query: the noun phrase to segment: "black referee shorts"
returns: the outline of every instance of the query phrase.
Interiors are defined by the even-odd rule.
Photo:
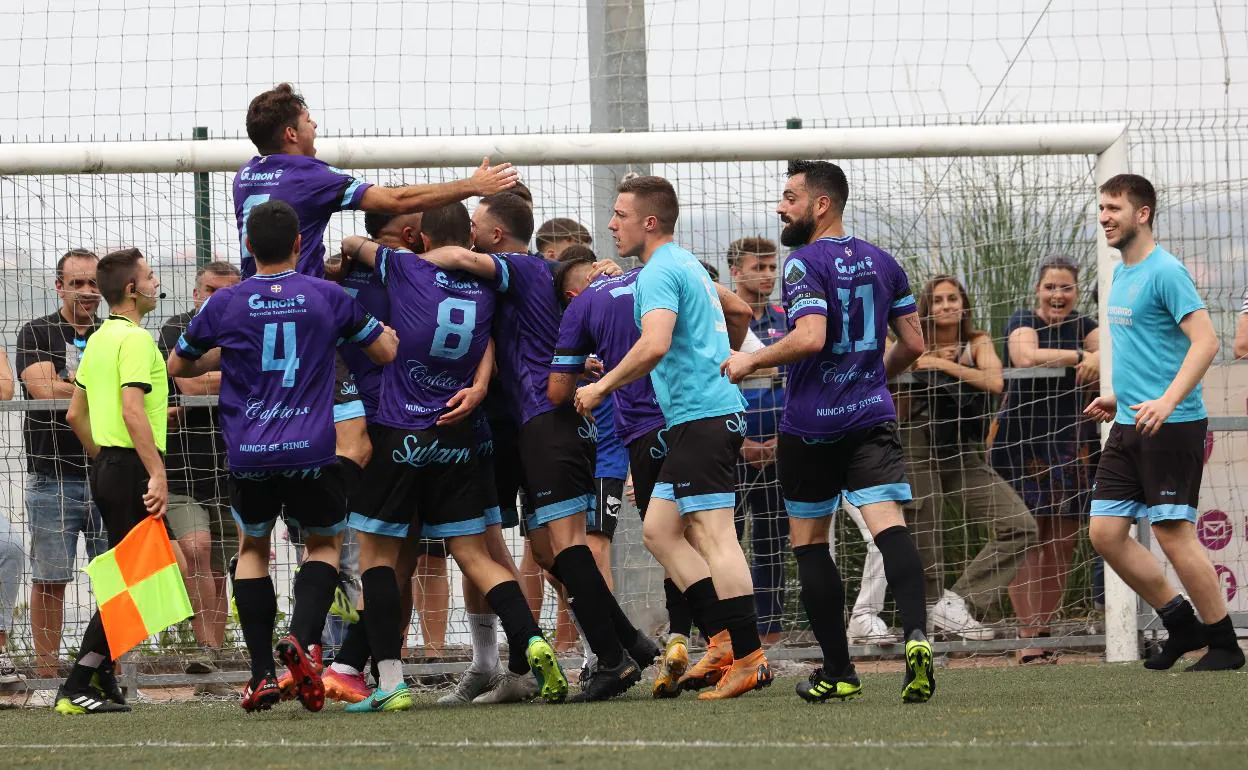
[[[149,476],[136,450],[122,447],[101,447],[98,455],[91,461],[88,472],[88,480],[92,498],[99,509],[106,530],[109,548],[113,548],[138,524],[149,515],[142,499],[147,491]],[[167,520],[163,520],[171,539]]]

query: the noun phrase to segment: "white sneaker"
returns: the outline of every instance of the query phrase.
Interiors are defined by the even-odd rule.
[[[995,635],[993,629],[984,626],[971,615],[964,600],[952,591],[945,590],[940,600],[927,607],[929,629],[945,631],[971,641],[991,641]]]
[[[13,684],[18,682],[25,681],[25,676],[18,672],[10,656],[4,653],[0,653],[0,684]]]
[[[493,670],[484,672],[469,670],[463,672],[452,691],[438,699],[437,704],[443,706],[455,706],[471,704],[475,698],[497,686],[502,681],[502,672],[497,668]]]
[[[875,644],[883,646],[891,646],[900,642],[900,635],[888,627],[879,615],[873,613],[853,615],[847,627],[849,642],[857,644]]]
[[[505,670],[496,687],[472,700],[473,704],[499,704],[523,702],[530,701],[538,695],[538,686],[534,676],[530,673],[519,675]]]
[[[41,689],[31,691],[23,708],[52,708],[56,701],[57,691],[49,689]]]

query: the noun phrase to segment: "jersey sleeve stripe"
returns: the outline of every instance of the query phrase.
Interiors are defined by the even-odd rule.
[[[181,357],[191,359],[197,359],[203,355],[205,351],[202,350],[189,341],[184,334],[180,336],[175,348],[177,352]]]
[[[349,343],[358,343],[367,338],[372,331],[378,327],[379,323],[375,317],[368,316],[367,320],[357,332],[345,338],[345,341]]]
[[[131,387],[137,388],[141,390],[146,394],[152,392],[152,386],[150,383],[140,382],[126,382],[121,385],[122,388]]]
[[[552,366],[568,366],[583,365],[587,359],[588,355],[554,355],[552,362]]]
[[[790,309],[790,314],[795,314],[804,310],[812,310],[817,309],[822,311],[825,315],[828,309],[826,300],[815,298],[805,298],[793,303]]]
[[[897,310],[910,307],[915,305],[915,301],[912,294],[907,294],[907,295],[898,299],[892,303],[891,307],[893,310]]]
[[[499,291],[504,292],[508,291],[510,284],[510,275],[508,266],[506,261],[495,256],[494,258],[498,274],[497,279]]]
[[[346,188],[339,208],[346,209],[352,207],[354,197],[363,183],[361,179],[353,179]]]

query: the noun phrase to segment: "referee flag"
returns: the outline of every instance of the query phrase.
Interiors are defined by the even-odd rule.
[[[86,567],[99,608],[111,655],[115,659],[144,640],[172,625],[192,616],[193,612],[174,554],[163,519],[148,517],[132,529],[116,547],[97,556]]]

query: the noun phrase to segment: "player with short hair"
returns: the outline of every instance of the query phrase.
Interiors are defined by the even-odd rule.
[[[1185,653],[1207,646],[1209,651],[1186,671],[1236,670],[1245,664],[1220,580],[1195,532],[1208,422],[1200,383],[1220,346],[1207,309],[1183,263],[1155,241],[1152,228],[1158,199],[1153,185],[1142,176],[1121,173],[1100,186],[1099,219],[1109,246],[1120,250],[1123,262],[1115,266],[1108,301],[1109,332],[1112,346],[1112,394],[1097,397],[1084,412],[1096,420],[1114,423],[1102,452],[1094,484],[1089,535],[1096,550],[1125,582],[1156,610],[1169,635],[1161,650],[1145,661],[1145,668],[1169,670]],[[1191,598],[1190,603],[1166,578],[1156,557],[1130,535],[1131,524],[1146,516],[1156,539]]]
[[[362,346],[379,365],[393,360],[397,344],[394,332],[364,311],[340,286],[295,271],[301,247],[300,226],[294,208],[279,199],[255,206],[248,216],[247,248],[256,258],[257,274],[218,292],[201,307],[169,358],[169,372],[176,377],[194,377],[218,367],[223,371],[219,405],[230,470],[230,503],[243,534],[234,582],[235,601],[251,661],[251,676],[241,704],[246,711],[270,709],[280,698],[271,645],[278,603],[268,568],[271,532],[278,515],[296,521],[306,536],[306,555],[293,586],[294,606],[289,633],[278,642],[277,652],[295,681],[296,695],[307,710],[320,711],[324,697],[319,650],[322,630],[338,581],[339,550],[346,517],[346,488],[341,464],[335,460],[331,405],[334,376],[334,349],[341,341]]]
[[[739,390],[720,375],[719,364],[731,352],[726,321],[713,281],[694,256],[674,243],[673,233],[680,206],[670,182],[659,177],[643,175],[621,183],[610,225],[621,257],[639,256],[644,264],[635,282],[634,318],[642,334],[622,360],[599,380],[576,390],[576,409],[586,416],[607,396],[632,381],[650,375],[666,422],[669,451],[658,474],[643,526],[646,545],[693,604],[694,612],[722,629],[705,658],[681,677],[682,685],[690,689],[717,681],[716,689],[698,696],[705,700],[735,697],[770,684],[773,677],[758,634],[751,576],[733,526],[736,458],[744,435],[744,403]],[[686,538],[690,529],[696,549]]]
[[[723,371],[736,383],[761,368],[791,365],[778,445],[779,471],[806,613],[824,655],[824,665],[796,688],[801,697],[811,702],[855,697],[862,689],[849,656],[844,619],[845,589],[829,548],[829,526],[843,496],[860,510],[881,554],[906,637],[906,672],[902,696],[906,702],[928,701],[935,688],[931,646],[924,634],[926,619],[922,563],[910,532],[906,529],[901,506],[911,498],[892,400],[886,378],[907,370],[925,349],[915,303],[905,271],[881,248],[845,233],[843,215],[850,189],[841,167],[824,161],[792,161],[777,212],[785,225],[780,242],[796,249],[786,260],[781,273],[789,334],[770,346],[750,354],[735,354],[723,363]],[[899,342],[885,351],[888,329],[895,331]]]
[[[590,683],[573,700],[602,700],[620,694],[640,680],[640,671],[658,656],[658,646],[632,626],[608,588],[586,542],[586,513],[594,508],[593,477],[595,453],[593,424],[568,406],[556,406],[547,398],[547,381],[558,332],[559,311],[551,273],[542,257],[526,252],[533,227],[532,210],[517,196],[506,193],[484,198],[473,213],[475,252],[457,248],[433,250],[424,257],[447,269],[461,269],[491,280],[505,279],[505,292],[496,324],[501,382],[509,409],[520,424],[519,444],[524,461],[524,478],[532,509],[525,523],[538,562],[567,588],[570,604],[589,645],[600,659]]]
[[[573,219],[564,217],[557,217],[546,221],[535,231],[534,240],[536,251],[549,261],[564,261],[563,254],[566,249],[573,246],[589,247],[592,243],[592,237],[585,226]]]

